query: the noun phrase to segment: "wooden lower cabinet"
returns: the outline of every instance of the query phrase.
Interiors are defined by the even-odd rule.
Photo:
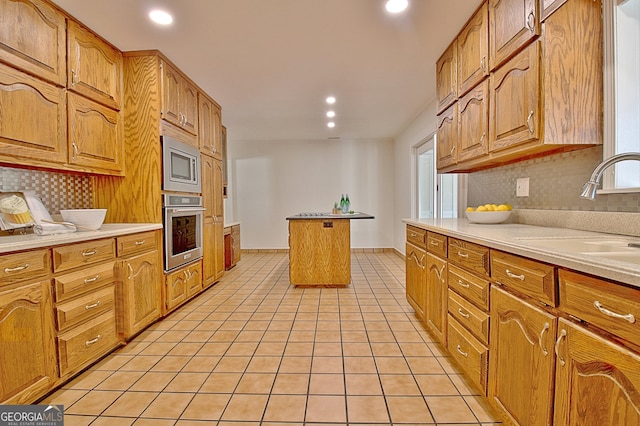
[[[10,287],[0,287],[0,365],[0,404],[26,404],[31,403],[51,388],[58,375],[55,345],[55,334],[51,288],[51,283],[49,279]]]
[[[436,256],[431,253],[427,253],[426,258],[426,266],[425,315],[425,321],[428,328],[441,343],[446,344],[447,300],[447,261]]]
[[[406,275],[406,296],[407,300],[414,310],[417,317],[424,321],[426,281],[426,251],[407,242],[406,247],[405,265]]]
[[[202,288],[202,262],[198,261],[169,273],[165,277],[165,292],[164,315],[178,307],[192,296],[198,293]]]
[[[596,425],[601,426],[630,425],[640,425],[640,355],[629,350],[566,320],[560,319],[557,344],[554,420],[555,425]]]
[[[488,375],[489,349],[475,338],[470,332],[449,314],[447,322],[447,348],[452,357],[457,363],[467,374],[472,383],[485,395],[487,387]]]
[[[553,391],[555,360],[554,347],[557,325],[557,318],[549,313],[493,285],[491,291],[491,313],[489,397],[495,405],[505,413],[514,424],[525,425],[550,425],[553,410]]]

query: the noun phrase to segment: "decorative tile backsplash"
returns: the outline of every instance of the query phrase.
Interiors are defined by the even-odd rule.
[[[50,214],[58,214],[60,209],[79,208],[92,208],[93,188],[91,178],[87,176],[13,168],[0,167],[0,192],[8,192],[30,190],[34,190],[40,198]]]
[[[594,147],[585,149],[542,157],[470,174],[468,178],[468,205],[476,205],[490,203],[511,203],[515,209],[537,209],[583,211],[640,212],[640,193],[612,194],[599,194],[594,201],[580,199],[579,194],[583,185],[589,178],[593,170],[602,160],[602,147]],[[529,177],[529,197],[516,197],[516,179]]]

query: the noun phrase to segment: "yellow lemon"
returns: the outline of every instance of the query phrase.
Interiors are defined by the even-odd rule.
[[[468,212],[474,212],[475,210],[475,208],[473,207],[467,207],[466,210]]]
[[[476,211],[479,212],[488,211],[486,207],[481,205],[476,208]]]
[[[494,207],[490,204],[485,204],[484,206],[487,212],[488,211],[493,211],[494,209]]]
[[[498,211],[508,211],[510,210],[508,206],[503,204],[497,206],[495,210]]]
[[[512,205],[508,204],[505,204],[505,205],[507,208],[507,210],[511,211],[513,209]]]

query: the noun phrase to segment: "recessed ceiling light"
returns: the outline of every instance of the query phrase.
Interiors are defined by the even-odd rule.
[[[168,12],[160,10],[152,10],[149,14],[149,18],[154,22],[161,25],[169,25],[173,22],[173,18]]]
[[[332,118],[336,116],[336,113],[333,111],[328,111],[326,114],[327,117]]]
[[[335,127],[335,123],[333,122],[328,122],[327,125],[329,128],[333,128]]]
[[[336,98],[332,96],[330,96],[326,98],[326,102],[329,104],[334,104],[336,102]]]
[[[408,6],[408,0],[388,0],[385,6],[387,11],[390,13],[399,13],[405,10]]]

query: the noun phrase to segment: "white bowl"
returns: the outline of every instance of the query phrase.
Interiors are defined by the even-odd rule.
[[[486,211],[476,212],[478,211],[471,212],[465,211],[467,218],[472,222],[482,224],[494,224],[501,223],[507,220],[511,216],[512,211]]]
[[[78,227],[76,231],[86,231],[99,229],[103,223],[106,215],[107,209],[67,209],[59,211],[64,221],[72,223]]]

